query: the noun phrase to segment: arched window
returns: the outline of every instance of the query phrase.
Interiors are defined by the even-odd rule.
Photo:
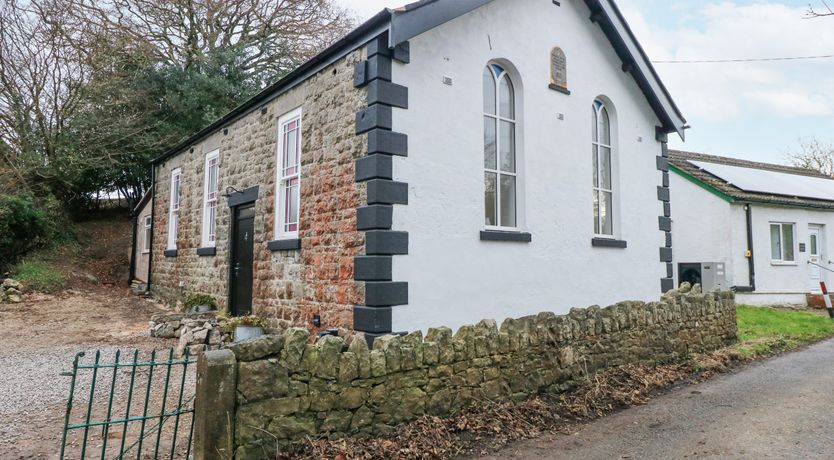
[[[484,159],[485,181],[485,223],[487,227],[506,228],[517,228],[517,192],[516,139],[517,125],[515,91],[513,84],[506,70],[498,64],[492,63],[485,68],[483,75],[484,95]]]
[[[557,87],[556,89],[567,89],[567,81],[566,58],[564,51],[558,47],[554,47],[551,52],[551,85]]]
[[[593,159],[594,228],[596,235],[610,237],[614,236],[613,208],[614,196],[614,188],[612,170],[612,160],[613,156],[611,120],[608,108],[602,100],[594,100],[593,109],[592,145]]]

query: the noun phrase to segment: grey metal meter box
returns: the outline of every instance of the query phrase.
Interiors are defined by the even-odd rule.
[[[726,277],[725,264],[723,263],[702,263],[702,289],[706,292],[717,291],[715,290],[723,291],[728,289]]]
[[[705,292],[729,290],[726,273],[725,263],[717,262],[706,262],[704,263],[680,263],[678,266],[678,273],[679,283],[688,282],[691,284],[701,284],[703,292]]]

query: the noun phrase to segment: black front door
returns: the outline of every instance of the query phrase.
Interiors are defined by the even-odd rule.
[[[254,229],[255,206],[235,207],[232,234],[231,273],[230,280],[230,312],[235,316],[244,316],[252,313],[253,271]]]

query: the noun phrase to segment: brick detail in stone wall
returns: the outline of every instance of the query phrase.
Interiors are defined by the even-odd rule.
[[[213,294],[220,306],[226,306],[228,291],[228,266],[231,211],[225,198],[218,203],[216,256],[198,257],[202,216],[204,154],[220,148],[219,190],[223,193],[229,186],[241,191],[259,185],[259,195],[256,202],[253,298],[254,314],[285,320],[293,324],[310,327],[313,315],[321,315],[321,328],[348,327],[352,325],[352,306],[364,303],[364,287],[353,279],[353,259],[364,251],[364,234],[357,230],[356,209],[367,204],[365,184],[355,182],[355,161],[366,154],[367,135],[355,135],[355,113],[367,105],[367,89],[353,86],[354,66],[366,57],[363,49],[347,55],[297,86],[157,166],[156,213],[154,237],[152,290],[171,303],[191,293]],[[275,237],[274,221],[278,117],[299,107],[303,109],[300,229],[301,250],[271,252],[267,244]],[[178,167],[183,169],[178,251],[177,257],[163,257],[167,238],[170,171]]]
[[[665,293],[675,288],[675,281],[673,277],[673,271],[669,271],[669,265],[673,260],[672,237],[672,227],[669,183],[668,160],[668,135],[658,127],[656,133],[656,139],[661,145],[661,154],[656,159],[656,168],[661,172],[662,178],[662,183],[658,190],[658,199],[663,207],[663,213],[659,217],[659,228],[664,234],[665,245],[660,248],[660,261],[667,265],[667,273],[661,280],[661,292]]]
[[[356,113],[356,133],[365,135],[367,139],[367,156],[356,162],[356,181],[366,185],[367,206],[357,209],[359,230],[372,231],[367,237],[366,254],[377,256],[373,258],[358,258],[357,263],[364,263],[363,270],[356,270],[355,280],[365,282],[365,302],[354,307],[354,329],[368,333],[369,340],[378,335],[391,332],[391,306],[407,303],[408,283],[390,280],[374,280],[377,275],[368,273],[377,266],[391,266],[393,255],[407,254],[407,232],[392,232],[393,205],[408,205],[408,184],[393,181],[393,155],[407,156],[407,135],[391,131],[393,107],[408,109],[408,88],[391,82],[392,59],[408,62],[408,45],[394,50],[388,48],[388,33],[376,37],[366,46],[368,59],[355,65],[353,83],[357,87],[367,88],[367,107]],[[382,246],[369,243],[374,239],[389,239],[395,237],[401,239],[405,235],[405,247]],[[374,267],[369,266],[370,261],[374,263]]]
[[[625,302],[606,308],[575,309],[563,316],[547,313],[503,322],[500,329],[493,320],[462,327],[454,335],[449,328],[430,329],[424,339],[420,331],[401,337],[387,335],[376,339],[372,350],[358,336],[347,346],[341,337],[324,336],[311,345],[307,329],[290,329],[280,336],[271,336],[231,346],[237,361],[237,407],[233,425],[238,458],[260,458],[276,446],[308,437],[332,437],[389,433],[394,426],[427,414],[445,417],[479,401],[521,400],[542,393],[560,393],[595,371],[624,363],[665,361],[724,346],[736,338],[736,313],[733,293],[702,294],[698,285],[691,292],[671,291],[655,303]]]

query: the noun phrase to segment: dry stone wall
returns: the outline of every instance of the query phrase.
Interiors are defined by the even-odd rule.
[[[348,345],[340,337],[324,336],[312,343],[307,330],[295,328],[278,335],[234,345],[228,349],[208,353],[203,359],[214,359],[212,353],[224,353],[236,372],[235,404],[232,413],[236,458],[262,458],[280,445],[307,437],[337,437],[349,435],[376,435],[390,432],[395,426],[426,414],[445,416],[483,400],[523,400],[543,392],[559,393],[572,386],[579,378],[603,368],[635,362],[671,361],[688,353],[718,348],[736,339],[736,309],[732,293],[701,294],[698,287],[690,292],[674,290],[655,303],[625,302],[605,308],[575,309],[563,317],[548,313],[517,319],[506,319],[499,329],[494,321],[482,321],[476,325],[463,327],[454,334],[447,328],[430,329],[424,338],[420,331],[404,336],[385,336],[376,340],[371,351],[360,335]],[[200,434],[197,443],[205,442],[206,436]],[[227,414],[216,407],[216,413]]]

